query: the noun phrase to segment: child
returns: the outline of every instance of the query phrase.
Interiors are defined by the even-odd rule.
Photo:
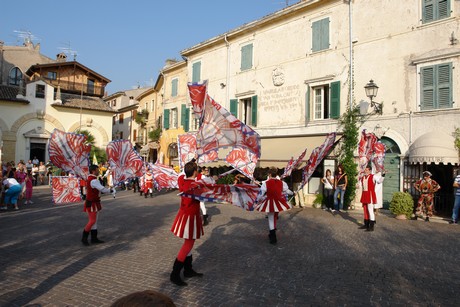
[[[34,203],[31,200],[33,189],[33,182],[34,178],[30,169],[27,171],[27,175],[25,179],[25,199],[26,197],[25,205]]]

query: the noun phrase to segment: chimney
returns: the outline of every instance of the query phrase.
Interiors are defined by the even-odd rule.
[[[62,53],[57,54],[56,57],[56,61],[59,62],[66,62],[67,56],[66,54],[62,52]]]

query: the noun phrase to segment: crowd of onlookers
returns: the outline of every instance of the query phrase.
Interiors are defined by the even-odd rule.
[[[17,164],[13,161],[2,163],[2,169],[0,181],[1,191],[0,210],[7,210],[9,205],[17,211],[22,203],[24,205],[32,204],[32,194],[34,186],[48,184],[48,177],[51,175],[52,167],[49,163],[46,166],[44,162],[35,158],[26,162],[20,160]]]

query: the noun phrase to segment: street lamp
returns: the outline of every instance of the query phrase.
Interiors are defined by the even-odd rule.
[[[379,87],[375,84],[373,80],[371,79],[368,84],[367,83],[365,87],[366,96],[369,97],[370,101],[371,101],[370,106],[374,108],[375,113],[382,115],[383,107],[382,103],[380,103],[373,101],[373,98],[377,96],[378,90]]]

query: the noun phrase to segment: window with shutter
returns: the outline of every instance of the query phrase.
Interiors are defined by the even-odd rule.
[[[330,21],[329,22],[329,18],[324,18],[324,19],[316,21],[312,23],[312,51],[315,52],[323,50],[329,49],[330,41],[329,25]]]
[[[443,19],[450,17],[451,11],[451,0],[422,0],[422,22],[427,23],[438,20]]]
[[[340,117],[340,81],[335,81],[337,82],[332,82],[330,85],[330,117],[336,119]]]
[[[201,62],[202,61],[193,63],[192,68],[192,83],[196,83],[200,81],[201,79]]]
[[[452,108],[453,104],[452,87],[452,63],[446,63],[432,66],[424,67],[420,68],[420,74],[421,78],[420,82],[421,86],[421,95],[420,110],[426,110],[439,109]]]
[[[236,99],[231,99],[230,102],[230,113],[236,117],[238,117],[238,100]]]
[[[178,94],[178,79],[176,78],[172,80],[171,85],[171,95],[172,97],[176,97]]]
[[[244,70],[251,69],[253,65],[252,61],[253,61],[253,43],[246,45],[241,48],[241,68],[242,72]]]
[[[251,109],[252,115],[251,122],[252,126],[257,126],[257,107],[258,99],[257,95],[253,96],[252,95],[251,104]]]

